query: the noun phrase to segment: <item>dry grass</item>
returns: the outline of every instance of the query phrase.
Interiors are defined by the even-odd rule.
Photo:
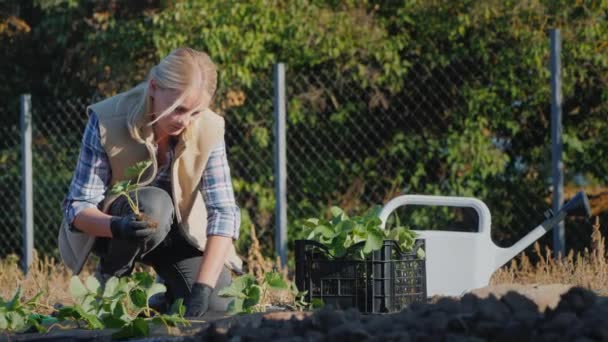
[[[49,314],[53,311],[52,306],[57,303],[68,305],[74,304],[69,288],[72,272],[61,263],[53,258],[48,257],[38,258],[37,254],[34,254],[34,259],[27,275],[22,272],[18,255],[11,255],[0,261],[0,297],[5,299],[12,298],[19,286],[21,286],[23,299],[28,299],[40,292],[44,293],[39,299],[40,306],[39,313]],[[88,262],[84,267],[79,277],[83,280],[94,274],[95,263],[90,257]],[[141,267],[136,267],[136,271],[140,271],[145,270]]]
[[[577,285],[585,287],[603,294],[607,293],[608,265],[606,257],[605,240],[600,231],[599,218],[596,219],[591,236],[591,250],[587,248],[582,252],[575,253],[571,250],[566,257],[557,260],[552,257],[552,251],[548,248],[542,251],[538,243],[534,243],[534,253],[539,260],[534,265],[525,253],[519,257],[512,260],[510,264],[498,270],[491,279],[491,284],[513,283],[518,284],[552,284],[556,283]]]
[[[0,261],[0,296],[5,299],[12,297],[19,286],[22,288],[22,297],[28,299],[40,292],[44,292],[39,301],[44,307],[51,307],[55,303],[71,303],[72,301],[69,291],[69,284],[71,276],[71,272],[65,267],[52,258],[45,257],[41,259],[35,257],[27,276],[23,274],[18,261],[19,257],[15,255],[11,255]],[[50,308],[46,309],[50,312]]]
[[[288,277],[288,272],[287,267],[282,267],[278,257],[274,260],[264,257],[262,253],[261,248],[255,229],[254,225],[251,225],[251,235],[252,243],[249,250],[247,261],[248,272],[254,276],[259,283],[262,283],[264,279],[264,275],[270,272],[275,271],[279,272],[283,275],[283,279],[289,282],[291,281]],[[261,304],[275,304],[294,303],[294,296],[288,291],[271,291],[264,294],[264,297],[260,299]]]

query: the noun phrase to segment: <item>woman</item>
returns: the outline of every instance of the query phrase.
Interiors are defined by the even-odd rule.
[[[96,275],[103,282],[111,276],[123,276],[131,273],[136,261],[150,265],[166,283],[168,303],[177,298],[185,298],[187,316],[200,317],[208,310],[216,288],[229,282],[230,278],[223,265],[240,272],[241,261],[235,252],[233,241],[238,238],[240,222],[239,210],[234,199],[224,141],[224,120],[209,109],[216,88],[217,74],[215,66],[207,54],[188,48],[177,48],[151,69],[146,82],[134,88],[88,107],[89,120],[84,133],[78,164],[64,204],[64,218],[59,235],[60,253],[64,263],[77,275],[91,251],[99,257]],[[126,198],[108,195],[108,190],[118,182],[129,179],[125,170],[141,161],[151,161],[151,165],[141,177],[137,194],[141,211],[157,222],[157,228],[146,222],[136,220]],[[217,300],[216,307],[224,304]]]

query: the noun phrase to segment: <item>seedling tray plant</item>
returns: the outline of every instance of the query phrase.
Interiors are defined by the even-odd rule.
[[[416,238],[415,233],[406,227],[399,226],[390,230],[383,230],[377,214],[380,208],[376,207],[365,215],[349,218],[340,208],[334,207],[332,211],[332,218],[328,220],[314,218],[304,221],[303,228],[306,239],[296,240],[296,286],[307,293],[306,301],[313,303],[321,303],[341,309],[354,307],[365,313],[388,312],[398,311],[411,303],[426,301],[426,274],[424,256],[424,241]]]

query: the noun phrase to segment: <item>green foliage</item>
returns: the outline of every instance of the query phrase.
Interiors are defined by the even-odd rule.
[[[185,310],[181,301],[175,303],[172,314],[161,314],[148,306],[148,301],[153,295],[167,291],[165,286],[155,282],[149,274],[141,272],[128,277],[117,278],[113,277],[108,280],[103,289],[95,277],[89,276],[84,284],[77,276],[73,277],[70,284],[70,291],[76,303],[72,306],[65,306],[59,309],[56,319],[63,320],[69,319],[84,323],[84,327],[88,329],[101,329],[110,328],[119,330],[112,337],[117,338],[125,338],[149,335],[149,322],[171,326],[179,324],[189,324],[183,317]]]
[[[35,312],[41,304],[37,301],[43,293],[39,293],[27,301],[21,302],[21,288],[18,288],[12,299],[6,301],[0,297],[0,330],[19,333],[34,329],[41,333],[46,332],[51,325],[69,320],[77,321],[79,326],[89,329],[117,329],[112,338],[120,339],[145,336],[149,335],[149,323],[170,326],[190,323],[184,318],[185,308],[181,299],[175,301],[171,309],[172,314],[162,314],[149,307],[148,302],[153,295],[167,291],[165,286],[154,282],[153,277],[146,273],[136,273],[131,276],[119,278],[111,277],[103,288],[95,277],[89,276],[84,283],[76,276],[72,277],[70,284],[70,291],[74,300],[74,305],[61,307],[53,316],[42,315]]]
[[[319,242],[325,246],[331,255],[338,258],[346,256],[351,251],[350,247],[360,243],[365,243],[358,256],[362,258],[374,251],[380,250],[385,239],[391,240],[395,240],[400,248],[404,252],[411,251],[415,245],[415,232],[404,226],[397,226],[390,230],[384,230],[381,226],[382,222],[378,216],[381,206],[376,206],[363,215],[350,217],[340,208],[335,206],[331,208],[332,216],[330,220],[315,218],[308,219],[303,222],[302,233],[303,238]],[[421,249],[417,251],[419,257],[424,258],[424,253]]]
[[[139,162],[134,165],[127,168],[125,174],[128,180],[121,181],[114,184],[110,191],[111,196],[112,195],[124,196],[127,200],[134,214],[139,214],[138,190],[141,178],[146,169],[152,165],[151,160],[148,160]],[[130,195],[133,191],[135,199],[133,200]],[[131,183],[133,179],[135,179],[135,183]]]
[[[295,301],[290,305],[293,309],[300,310],[308,307],[308,303],[303,300],[307,292],[300,292],[294,284],[286,281],[281,273],[274,271],[266,274],[260,284],[252,274],[243,275],[234,279],[230,285],[219,292],[220,296],[233,298],[228,307],[228,311],[232,313],[241,313],[264,312],[266,308],[259,302],[266,296],[269,291],[290,291]]]
[[[229,305],[228,310],[234,313],[249,313],[254,312],[261,296],[261,288],[254,276],[247,274],[233,280],[229,287],[222,289],[219,293],[220,296],[225,297],[235,297]]]
[[[16,291],[14,295],[10,300],[6,301],[2,298],[0,298],[0,331],[16,332],[17,333],[28,331],[33,328],[39,332],[46,332],[44,325],[55,323],[58,320],[53,317],[35,313],[35,309],[39,306],[38,300],[42,295],[42,291],[23,303],[21,300],[21,286]]]

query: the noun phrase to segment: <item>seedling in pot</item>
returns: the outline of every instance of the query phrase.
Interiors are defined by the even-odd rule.
[[[158,223],[144,213],[139,209],[138,192],[140,180],[145,170],[151,165],[151,161],[148,160],[139,162],[132,166],[127,168],[125,174],[128,180],[118,182],[111,188],[110,193],[112,195],[125,196],[125,197],[137,220],[148,222],[150,228],[158,228]],[[136,178],[136,182],[132,185],[131,180]],[[134,192],[134,200],[129,194]]]

